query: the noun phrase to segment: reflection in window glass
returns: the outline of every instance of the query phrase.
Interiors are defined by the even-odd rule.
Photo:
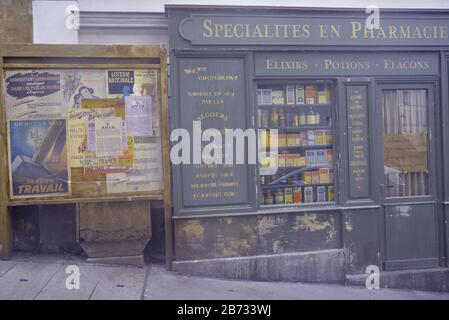
[[[384,159],[385,193],[385,197],[399,197],[429,195],[428,167],[427,150],[428,143],[427,96],[427,90],[383,90],[383,96],[382,103],[384,134]]]

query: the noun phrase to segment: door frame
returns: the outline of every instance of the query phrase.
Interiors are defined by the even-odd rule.
[[[377,187],[374,196],[382,208],[380,212],[379,219],[380,259],[384,270],[390,270],[407,269],[429,267],[438,267],[441,263],[441,257],[444,256],[444,246],[441,241],[443,241],[440,227],[443,222],[442,207],[441,203],[442,195],[442,186],[443,182],[438,178],[442,175],[441,140],[441,125],[438,119],[441,119],[441,113],[439,99],[439,77],[419,77],[409,78],[399,77],[394,79],[379,78],[375,78],[373,91],[374,95],[374,101],[373,105],[374,109],[371,125],[376,128],[373,132],[374,173],[374,183]],[[426,89],[428,93],[427,99],[428,105],[427,115],[428,117],[428,157],[429,179],[429,196],[398,197],[386,198],[384,194],[384,164],[383,113],[381,105],[382,90],[393,89]],[[409,206],[431,204],[435,205],[434,220],[436,233],[435,238],[436,251],[438,254],[437,260],[432,258],[432,262],[411,259],[405,263],[394,260],[387,260],[387,246],[386,213],[385,209],[390,206],[399,206],[404,205]]]

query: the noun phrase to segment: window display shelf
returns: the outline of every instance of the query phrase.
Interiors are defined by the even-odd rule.
[[[297,127],[259,127],[259,129],[264,130],[277,130],[283,132],[299,132],[311,130],[331,130],[332,128],[331,126],[327,125],[301,125]]]
[[[260,104],[256,106],[259,108],[292,108],[313,107],[311,108],[318,107],[330,107],[333,105],[330,103],[326,103],[318,104],[320,103],[316,103],[312,104]]]
[[[306,81],[290,84],[281,84],[273,80],[272,84],[265,84],[257,89],[258,100],[257,107],[257,124],[259,129],[266,129],[259,136],[259,150],[262,154],[269,149],[271,153],[276,145],[277,151],[277,161],[264,162],[269,165],[277,165],[277,170],[269,171],[270,167],[260,167],[259,178],[260,205],[266,207],[275,206],[331,203],[335,201],[333,159],[333,138],[331,85]],[[273,130],[277,130],[277,135],[274,134]]]

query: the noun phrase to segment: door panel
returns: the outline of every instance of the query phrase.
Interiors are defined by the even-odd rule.
[[[434,267],[438,266],[438,252],[436,214],[436,208],[434,204],[416,204],[412,205],[385,206],[386,253],[385,270],[392,270],[412,268],[421,268]]]
[[[435,130],[433,86],[429,84],[378,85],[377,101],[379,120],[382,125],[378,133],[380,143],[378,147],[380,164],[378,168],[384,173],[377,176],[382,190],[380,197],[384,210],[383,224],[384,232],[384,270],[394,270],[420,268],[437,267],[439,263],[439,254],[437,214],[438,207],[437,196],[436,174],[435,137],[431,136]]]

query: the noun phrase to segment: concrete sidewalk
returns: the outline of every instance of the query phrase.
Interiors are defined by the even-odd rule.
[[[374,290],[333,285],[274,282],[258,282],[225,280],[195,277],[180,276],[166,271],[162,265],[149,265],[143,268],[138,268],[118,266],[109,266],[89,264],[78,257],[68,256],[31,255],[17,254],[9,262],[0,261],[0,299],[78,299],[85,300],[130,299],[134,300],[143,299],[151,300],[170,299],[190,300],[199,299],[233,299],[254,300],[277,299],[428,299],[449,300],[449,294],[434,293],[388,289]],[[67,265],[75,265],[79,267],[80,273],[80,289],[67,290],[66,280],[69,275],[65,273]]]

